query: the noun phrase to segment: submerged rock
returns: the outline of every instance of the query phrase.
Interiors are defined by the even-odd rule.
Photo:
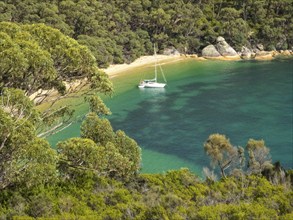
[[[202,51],[202,56],[205,57],[220,57],[221,55],[217,50],[215,46],[213,45],[209,45],[205,47]]]

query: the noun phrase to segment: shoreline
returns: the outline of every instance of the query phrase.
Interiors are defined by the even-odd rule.
[[[205,57],[200,57],[196,54],[191,54],[183,55],[185,54],[171,55],[156,55],[143,56],[137,59],[133,62],[129,64],[117,64],[111,65],[107,68],[101,68],[100,70],[104,71],[109,77],[111,79],[117,76],[121,73],[125,73],[126,71],[145,66],[151,65],[157,62],[162,65],[185,60],[190,59],[188,60],[201,61],[225,61],[223,62],[230,61],[250,60],[263,61],[269,61],[279,57],[283,57],[288,58],[292,57],[293,53],[286,53],[275,51],[264,51],[265,53],[259,54],[255,57],[247,59],[243,58],[242,59],[239,55],[233,56]],[[37,102],[36,96],[48,93],[48,97],[45,99],[49,99],[56,96],[56,92],[53,88],[53,90],[40,90],[29,96],[29,98],[35,102]],[[71,90],[83,84],[84,80],[77,80],[70,83],[66,83],[67,90]],[[45,101],[46,104],[49,101]]]
[[[192,54],[186,55],[182,54],[174,55],[156,55],[142,56],[133,62],[129,64],[123,63],[125,64],[113,64],[108,67],[109,68],[105,68],[99,69],[105,72],[109,77],[110,79],[113,78],[119,74],[119,73],[139,67],[143,67],[144,66],[153,64],[157,62],[161,64],[165,64],[175,62],[181,61],[187,59],[192,59],[196,61],[211,61],[215,60],[220,61],[228,61],[251,60],[255,60],[259,61],[272,60],[276,58],[281,56],[288,57],[292,57],[292,54],[285,54],[279,53],[275,51],[267,51],[263,54],[258,54],[257,56],[249,58],[250,59],[243,58],[239,55],[233,56],[208,57],[200,57],[196,54]]]
[[[105,72],[109,77],[109,78],[113,78],[120,73],[131,69],[148,65],[153,64],[156,62],[163,64],[172,62],[176,62],[185,58],[181,55],[159,55],[153,56],[155,55],[151,55],[149,56],[143,56],[137,59],[133,62],[129,64],[123,63],[125,64],[114,64],[109,66],[108,68],[102,69],[101,70]]]
[[[203,57],[200,57],[196,54],[190,54],[186,55],[182,54],[178,54],[178,55],[156,55],[143,56],[137,59],[133,62],[129,64],[123,63],[125,64],[115,64],[111,65],[107,68],[102,68],[101,70],[105,72],[109,77],[110,79],[115,77],[121,73],[136,68],[151,65],[156,63],[156,62],[162,65],[180,61],[188,59],[190,59],[198,61],[206,61],[210,60]],[[223,57],[222,60],[229,60],[227,59]]]

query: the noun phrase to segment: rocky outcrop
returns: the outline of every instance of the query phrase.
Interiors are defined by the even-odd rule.
[[[217,39],[217,41],[216,46],[215,46],[217,50],[221,55],[225,57],[226,56],[236,56],[238,55],[236,51],[227,43],[223,37],[219,36]]]
[[[290,50],[283,50],[285,51],[282,50],[280,51],[281,55],[285,56],[289,56],[292,55],[292,50],[290,53]]]
[[[241,50],[240,55],[242,59],[252,59],[250,58],[254,57],[255,54],[248,48],[244,46],[243,46]]]
[[[264,46],[263,45],[259,43],[259,44],[256,45],[256,48],[261,51],[265,50],[264,49]]]
[[[260,51],[256,52],[254,59],[259,60],[269,60],[273,59],[273,52],[265,51]]]
[[[173,48],[166,48],[165,50],[164,48],[163,54],[166,55],[180,55],[180,53],[177,49]]]
[[[281,55],[282,56],[288,56],[293,55],[293,54],[292,50],[278,51],[277,50],[267,51],[264,50],[265,47],[260,43],[252,45],[251,44],[249,48],[244,46],[243,46],[240,52],[237,53],[234,48],[233,48],[227,43],[223,37],[219,36],[216,40],[216,44],[214,45],[209,45],[205,47],[202,51],[202,57],[209,59],[226,60],[252,59],[261,60],[270,60],[277,56]]]
[[[206,58],[215,59],[224,59],[231,60],[240,59],[240,57],[234,49],[227,43],[223,37],[218,37],[216,43],[216,45],[209,45],[202,50],[202,56]]]
[[[220,57],[221,55],[218,51],[214,45],[209,45],[205,47],[202,51],[202,56],[206,58],[211,58]]]

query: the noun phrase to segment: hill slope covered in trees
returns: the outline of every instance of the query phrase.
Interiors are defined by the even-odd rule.
[[[114,63],[130,62],[142,55],[152,54],[152,43],[157,43],[161,50],[171,46],[176,48],[182,53],[199,53],[204,46],[214,43],[217,36],[223,36],[231,46],[239,50],[242,46],[253,47],[259,43],[263,44],[265,50],[282,49],[291,49],[293,42],[293,3],[289,0],[211,0],[167,0],[110,0],[106,1],[88,0],[47,0],[43,1],[31,0],[5,0],[0,2],[0,21],[8,21],[24,23],[44,23],[58,29],[63,33],[75,39],[80,43],[88,46],[94,55],[100,67],[104,67]]]

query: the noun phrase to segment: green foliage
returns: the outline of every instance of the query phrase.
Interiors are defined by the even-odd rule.
[[[2,189],[12,185],[22,185],[29,188],[39,184],[53,183],[56,176],[56,169],[57,157],[56,153],[49,145],[47,141],[36,137],[35,129],[30,117],[34,118],[34,110],[32,110],[31,102],[25,97],[21,91],[17,90],[12,90],[9,97],[5,95],[8,90],[5,90],[5,94],[3,96],[5,106],[1,106],[0,111],[0,161],[1,159],[0,168],[0,177],[1,181],[0,188]]]
[[[224,136],[226,135],[216,134],[211,134],[204,144],[204,148],[207,154],[211,157],[213,166],[214,165],[218,165],[221,171],[221,173],[222,177],[226,177],[225,170],[238,163],[241,163],[242,158],[243,154],[242,150],[240,147],[237,151],[237,148],[232,146],[229,140]]]
[[[62,142],[58,142],[57,149],[60,155],[59,170],[64,178],[73,179],[78,178],[75,176],[82,175],[88,172],[101,172],[106,168],[107,162],[103,155],[104,147],[98,147],[93,141],[89,139],[76,138],[72,138]]]
[[[86,96],[85,99],[89,104],[89,108],[90,112],[93,112],[97,114],[98,115],[109,115],[111,114],[110,109],[108,109],[99,96],[95,95],[89,95],[91,96]]]
[[[257,204],[251,204],[241,203],[240,205],[236,205],[222,204],[215,206],[203,206],[195,216],[196,219],[244,219],[275,219],[277,218],[277,214],[275,210],[268,209],[261,205]]]
[[[246,147],[248,151],[249,155],[249,157],[248,166],[251,172],[254,173],[258,174],[264,170],[265,169],[267,169],[272,168],[271,159],[269,152],[269,150],[265,145],[265,144],[264,140],[259,140],[249,139],[249,140]]]
[[[88,138],[92,140],[99,145],[103,146],[105,150],[103,156],[106,161],[105,163],[107,167],[105,171],[107,175],[118,178],[127,178],[131,176],[136,174],[140,168],[140,164],[141,158],[140,153],[140,149],[136,142],[132,139],[127,136],[123,131],[117,131],[115,134],[109,121],[106,119],[98,117],[95,113],[89,113],[86,118],[82,124],[81,129],[81,138]]]
[[[132,172],[136,173],[140,168],[141,155],[141,151],[137,143],[132,139],[126,135],[123,131],[119,130],[115,133],[115,146],[117,146],[117,148],[120,154],[128,158],[131,165],[131,168]]]
[[[24,119],[28,120],[29,121],[34,124],[35,124],[40,121],[40,116],[39,112],[34,109],[34,105],[32,101],[26,96],[22,90],[18,89],[10,88],[12,89],[4,88],[1,92],[1,97],[0,106],[4,111],[12,116],[15,120]],[[3,123],[2,126],[5,126],[5,123]]]
[[[89,100],[93,109],[100,114],[108,114],[109,110],[105,106],[100,98],[93,98],[93,92],[97,97],[97,93],[111,94],[113,90],[112,84],[109,80],[106,74],[98,69],[94,57],[87,47],[81,45],[75,40],[63,34],[58,30],[42,24],[22,25],[10,22],[0,22],[0,34],[1,38],[0,43],[0,89],[3,97],[1,107],[8,109],[15,114],[30,114],[28,117],[30,121],[39,122],[37,129],[40,136],[45,136],[69,125],[72,121],[74,111],[67,106],[55,107],[54,105],[56,101],[69,95],[74,92],[79,92],[88,84],[91,90]],[[24,94],[32,99],[37,105],[43,103],[45,100],[50,99],[51,105],[39,116],[33,108],[33,103],[29,103],[27,98],[23,98]],[[49,96],[54,90],[59,92],[59,95]],[[69,86],[77,82],[78,86]],[[24,92],[17,91],[12,89],[20,89]],[[15,108],[19,109],[16,112]]]
[[[113,39],[104,37],[103,38],[99,38],[94,36],[83,35],[79,35],[78,38],[78,42],[83,45],[86,45],[92,52],[95,57],[97,62],[99,66],[100,67],[104,68],[109,66],[109,64],[114,63],[123,63],[123,58],[121,49],[116,43]]]
[[[242,46],[253,47],[258,43],[262,43],[266,49],[291,49],[293,36],[292,17],[293,7],[290,0],[250,1],[182,1],[178,0],[170,1],[159,1],[155,0],[143,1],[139,0],[127,1],[118,1],[114,0],[104,1],[81,1],[73,0],[51,1],[47,0],[41,2],[34,0],[15,1],[5,0],[1,2],[0,21],[10,21],[27,24],[40,23],[59,29],[63,33],[77,40],[80,44],[85,45],[90,49],[100,67],[106,67],[110,64],[117,63],[130,62],[141,55],[151,53],[152,43],[157,43],[160,50],[171,46],[183,53],[198,53],[205,46],[214,42],[219,35],[223,35],[232,46],[239,50]],[[13,57],[20,61],[22,57]]]
[[[196,176],[186,169],[181,169],[162,174],[143,174],[138,176],[129,184],[106,177],[93,177],[91,184],[85,184],[89,179],[83,177],[78,183],[71,180],[49,187],[44,187],[16,192],[14,188],[0,191],[1,204],[0,213],[3,217],[12,216],[23,216],[20,218],[38,217],[38,219],[70,219],[74,218],[83,219],[176,219],[268,219],[285,219],[289,217],[293,210],[291,202],[293,198],[292,189],[281,185],[273,185],[265,179],[255,176],[247,176],[242,180],[229,177],[209,185],[199,180]]]
[[[105,146],[108,142],[114,142],[114,134],[113,129],[110,123],[107,119],[100,118],[94,113],[89,113],[86,117],[81,126],[81,137],[84,138],[88,138],[92,140],[99,145]]]
[[[56,88],[60,93],[64,95],[64,86],[59,83],[65,81],[69,82],[73,80],[87,77],[93,88],[97,91],[108,93],[112,92],[112,86],[105,74],[99,71],[97,67],[93,56],[87,47],[81,45],[76,41],[71,38],[64,35],[58,30],[54,29],[43,24],[22,25],[18,25],[14,23],[6,22],[0,22],[1,44],[0,42],[1,51],[0,55],[1,61],[0,78],[1,76],[1,88],[6,87],[18,88],[24,90],[29,96],[40,89],[49,89]]]
[[[139,174],[141,155],[140,149],[136,142],[121,131],[114,131],[109,121],[101,116],[111,113],[96,93],[111,94],[113,89],[107,75],[98,69],[97,64],[102,68],[114,63],[130,62],[142,55],[152,53],[152,43],[158,43],[160,51],[171,46],[185,53],[199,52],[203,47],[212,42],[221,34],[237,49],[244,45],[251,47],[258,43],[264,44],[265,48],[287,49],[292,47],[292,5],[290,0],[252,1],[167,1],[155,0],[143,1],[139,0],[127,1],[120,0],[98,1],[64,0],[60,1],[52,0],[39,1],[35,0],[12,1],[6,0],[0,2],[0,87],[1,91],[0,116],[0,219],[7,219],[267,219],[291,219],[293,210],[292,171],[285,171],[278,162],[272,166],[269,151],[263,140],[248,140],[247,147],[249,156],[247,173],[244,168],[244,148],[234,147],[224,135],[211,134],[204,145],[206,153],[211,157],[213,164],[218,166],[224,178],[218,181],[210,179],[204,182],[187,169],[169,171],[163,174]],[[33,102],[26,97],[42,89],[38,94],[31,98],[39,105],[48,95],[42,91],[56,89],[62,98],[88,85],[91,90],[90,94],[86,94],[85,100],[90,104],[90,111],[81,127],[81,138],[72,138],[58,143],[57,151],[51,149],[47,141],[38,137],[39,126],[56,128],[55,120],[61,117],[70,124],[73,111],[67,106],[47,110],[41,114],[35,110]],[[39,125],[41,120],[46,126]],[[228,176],[228,169],[232,175]]]

